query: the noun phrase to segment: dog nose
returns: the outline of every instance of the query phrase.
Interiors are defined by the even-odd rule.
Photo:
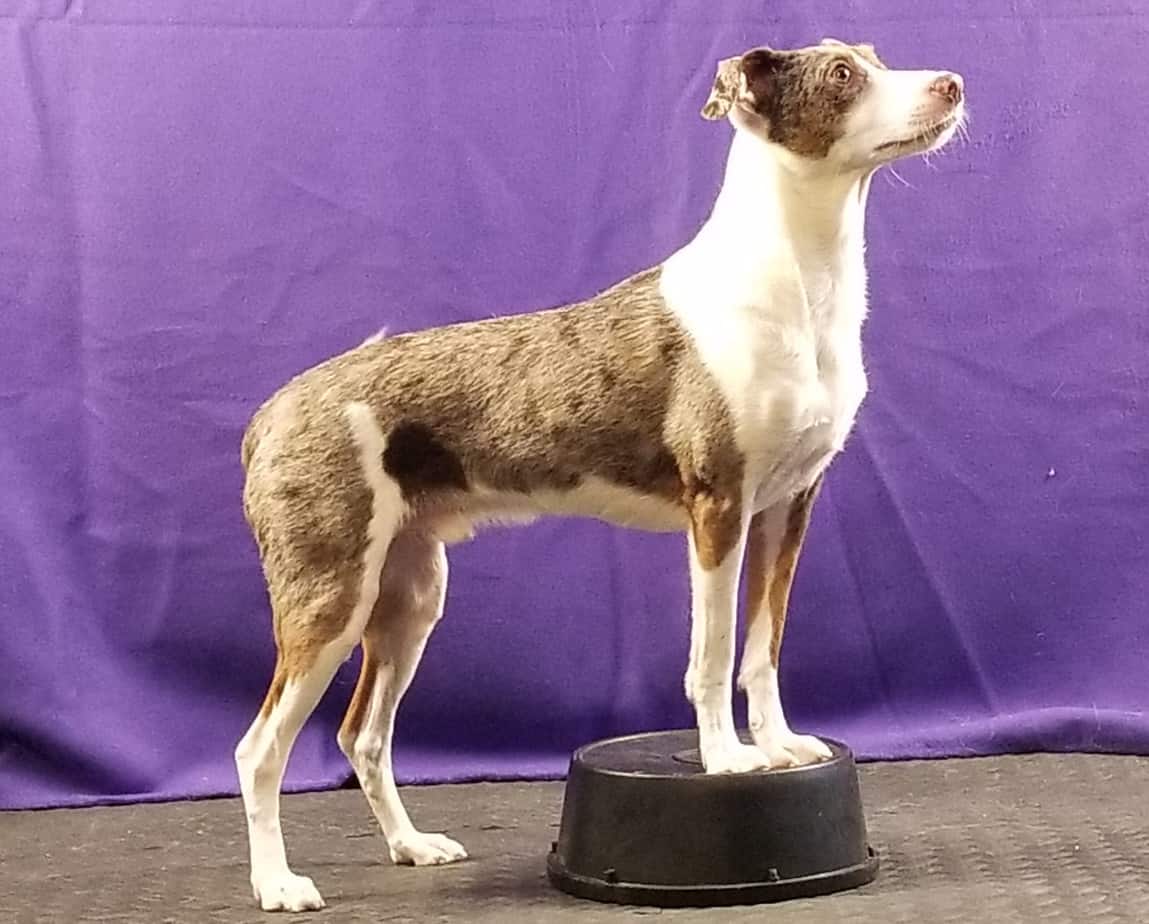
[[[930,91],[946,100],[953,105],[960,103],[963,97],[963,82],[960,75],[952,73],[947,73],[941,75],[934,80],[930,86]]]

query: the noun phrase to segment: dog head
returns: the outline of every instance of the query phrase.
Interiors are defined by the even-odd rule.
[[[903,157],[935,150],[950,140],[964,120],[964,88],[961,76],[947,71],[893,70],[887,68],[870,45],[850,45],[828,38],[817,46],[793,50],[758,48],[720,62],[711,92],[701,112],[707,119],[729,118],[738,130],[750,132],[778,148],[789,157],[822,164],[839,171],[870,169]]]

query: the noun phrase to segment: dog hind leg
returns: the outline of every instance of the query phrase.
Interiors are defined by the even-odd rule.
[[[362,666],[358,684],[339,733],[339,743],[355,771],[368,802],[384,833],[392,860],[398,864],[437,865],[467,858],[464,847],[445,835],[420,832],[413,825],[401,801],[392,767],[392,742],[396,710],[415,673],[430,634],[441,617],[444,604],[448,569],[444,546],[439,540],[417,533],[403,533],[393,542],[384,567],[379,597],[364,634]]]
[[[301,911],[323,907],[323,900],[310,879],[293,874],[287,863],[280,822],[280,790],[286,766],[296,737],[329,685],[338,667],[349,657],[361,635],[375,597],[369,589],[366,601],[359,580],[347,586],[349,568],[340,568],[325,578],[311,579],[306,600],[285,611],[282,595],[273,594],[273,606],[276,610],[278,657],[275,673],[261,711],[236,748],[235,758],[247,820],[253,892],[264,910]],[[369,587],[378,585],[378,569],[373,577],[368,573],[362,580]],[[346,601],[360,599],[349,608]]]
[[[236,748],[235,758],[247,820],[253,891],[263,910],[301,911],[323,907],[323,899],[311,879],[294,874],[288,866],[280,821],[280,788],[294,741],[338,669],[361,640],[378,599],[383,565],[404,512],[399,486],[382,471],[383,437],[368,407],[352,403],[346,410],[350,441],[340,445],[338,433],[325,448],[328,457],[350,466],[357,461],[363,478],[358,482],[339,470],[330,490],[323,492],[301,511],[283,501],[285,484],[292,488],[290,465],[279,470],[262,458],[258,446],[250,454],[245,500],[247,512],[259,544],[274,615],[278,656],[275,674],[261,711]],[[315,516],[316,505],[322,505],[322,517]]]

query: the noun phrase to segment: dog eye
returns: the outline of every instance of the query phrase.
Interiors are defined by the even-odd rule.
[[[838,63],[831,72],[832,79],[839,84],[845,84],[849,83],[852,77],[852,71],[850,67],[844,63]]]

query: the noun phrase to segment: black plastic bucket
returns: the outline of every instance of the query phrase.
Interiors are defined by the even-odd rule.
[[[751,904],[818,895],[857,887],[875,879],[879,866],[876,852],[869,846],[855,765],[849,749],[830,740],[833,759],[805,767],[728,775],[705,775],[698,757],[695,731],[670,731],[606,740],[583,747],[573,756],[565,792],[559,836],[547,860],[548,877],[563,892],[598,901],[666,907]]]

